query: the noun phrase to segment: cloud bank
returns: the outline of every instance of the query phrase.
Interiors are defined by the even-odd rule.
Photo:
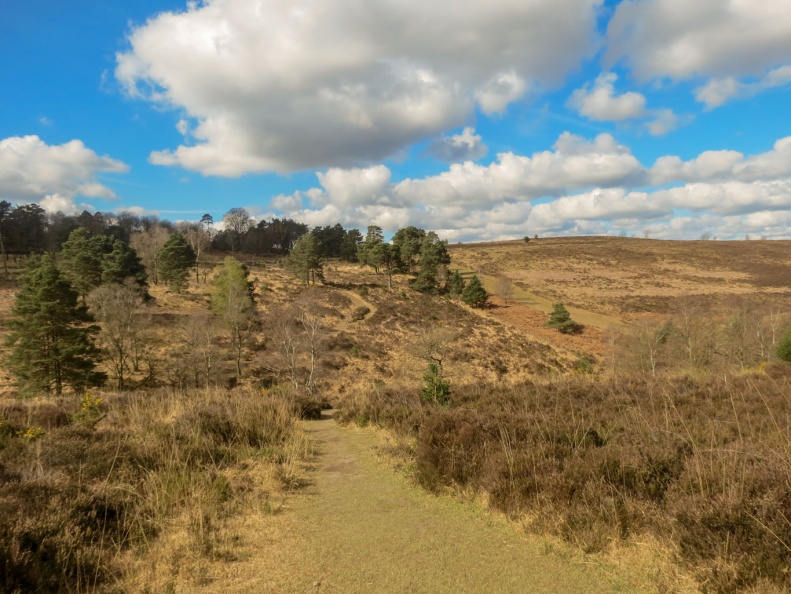
[[[774,237],[788,237],[788,210],[791,206],[791,136],[778,140],[770,151],[748,157],[736,151],[707,151],[686,162],[675,156],[662,156],[650,167],[641,164],[626,146],[618,144],[610,134],[602,134],[591,140],[564,133],[551,150],[525,156],[502,152],[489,166],[466,161],[436,175],[393,182],[390,169],[383,165],[368,168],[332,169],[318,175],[319,187],[273,199],[271,206],[311,225],[342,224],[362,228],[375,223],[390,232],[410,224],[438,229],[443,237],[454,240],[518,238],[530,234],[642,233],[648,229],[654,237],[697,238],[704,230],[724,238],[749,233]]]
[[[79,140],[73,140],[61,145],[48,145],[36,135],[20,137],[10,137],[0,141],[0,198],[17,203],[38,202],[42,207],[51,212],[61,211],[70,214],[79,210],[73,200],[79,196],[112,200],[117,199],[115,193],[107,186],[97,181],[97,175],[101,173],[125,173],[130,169],[124,163],[106,156],[100,156],[88,148]]]

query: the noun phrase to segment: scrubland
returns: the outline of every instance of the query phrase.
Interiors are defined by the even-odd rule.
[[[140,335],[125,393],[95,391],[84,397],[18,399],[8,377],[3,375],[0,430],[0,590],[25,591],[180,591],[211,584],[213,564],[235,563],[242,549],[236,519],[282,512],[289,493],[309,479],[312,444],[297,422],[333,405],[344,422],[387,429],[396,437],[387,458],[428,490],[484,501],[533,533],[554,535],[595,556],[618,555],[631,548],[647,549],[662,562],[652,578],[657,591],[674,591],[688,574],[706,592],[779,592],[791,589],[791,373],[773,352],[789,325],[791,276],[787,242],[669,242],[616,238],[571,238],[451,246],[452,269],[478,273],[492,294],[492,306],[477,311],[447,297],[420,294],[409,288],[407,275],[394,275],[392,291],[372,269],[331,261],[325,265],[325,284],[307,288],[276,259],[248,261],[255,284],[257,315],[246,331],[238,378],[226,330],[209,315],[207,284],[194,282],[183,296],[153,285],[153,301],[138,310]],[[421,393],[428,362],[439,359],[451,392],[448,404],[425,401]],[[545,327],[547,310],[562,301],[584,328],[567,336]],[[0,289],[0,319],[8,319],[14,286]]]

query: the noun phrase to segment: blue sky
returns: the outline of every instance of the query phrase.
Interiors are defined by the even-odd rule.
[[[0,0],[0,196],[14,203],[38,202],[51,211],[131,211],[193,221],[210,212],[218,221],[229,208],[244,206],[256,217],[289,216],[314,225],[335,224],[361,228],[376,223],[389,232],[410,224],[437,230],[450,241],[586,234],[625,234],[666,238],[791,236],[791,10],[787,0],[608,1],[592,0],[465,0],[452,5],[413,0],[302,0],[121,1]]]

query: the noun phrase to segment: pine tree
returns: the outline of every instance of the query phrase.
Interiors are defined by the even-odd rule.
[[[66,384],[77,392],[88,386],[101,384],[106,378],[105,374],[95,371],[95,363],[99,357],[99,352],[94,343],[94,336],[98,329],[96,325],[86,325],[93,320],[84,305],[78,304],[78,294],[61,274],[50,255],[31,260],[20,278],[20,285],[13,310],[14,318],[8,323],[11,330],[6,342],[12,349],[9,361],[11,370],[17,377],[19,385],[25,394],[43,391],[61,395]]]
[[[63,275],[84,301],[87,294],[102,283],[102,263],[105,252],[111,249],[102,236],[94,236],[84,228],[80,227],[71,232],[68,239],[63,245],[58,255],[58,263]]]
[[[466,285],[464,280],[460,273],[457,270],[452,272],[449,276],[447,284],[447,288],[450,295],[454,297],[457,297],[461,295]]]
[[[129,279],[140,288],[145,290],[147,283],[147,274],[143,265],[135,250],[122,241],[115,239],[112,244],[112,250],[103,256],[101,278],[102,284],[123,283],[127,279]]]
[[[580,327],[577,323],[572,320],[569,312],[563,305],[562,303],[553,304],[553,309],[550,315],[549,320],[546,325],[555,328],[560,332],[566,334],[572,334],[578,331]]]
[[[316,278],[323,280],[323,260],[321,254],[320,244],[313,233],[307,233],[299,238],[294,245],[289,255],[289,262],[291,267],[299,277],[303,278],[306,284],[315,284]]]
[[[170,290],[180,293],[187,285],[187,279],[190,270],[196,263],[196,257],[195,252],[180,233],[173,233],[159,251],[158,256],[160,277],[169,284]]]
[[[241,357],[246,334],[253,327],[255,311],[253,305],[253,285],[249,278],[249,270],[245,265],[232,257],[226,257],[222,268],[213,281],[211,297],[211,308],[219,316],[230,331],[231,345],[235,357],[237,376],[241,376]]]
[[[467,304],[473,307],[482,307],[488,302],[488,294],[477,276],[473,276],[464,288],[461,295],[462,300]]]
[[[450,258],[447,249],[447,241],[440,240],[435,232],[429,232],[423,240],[420,250],[420,270],[417,276],[412,283],[412,287],[416,290],[426,293],[436,293],[439,285],[438,278],[440,267],[450,263]]]

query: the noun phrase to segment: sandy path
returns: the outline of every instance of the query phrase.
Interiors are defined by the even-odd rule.
[[[378,439],[376,432],[338,426],[333,419],[307,422],[305,428],[317,442],[319,454],[312,476],[313,484],[290,498],[281,514],[261,518],[246,525],[244,540],[254,537],[258,542],[248,542],[249,558],[226,566],[234,574],[214,579],[206,591],[221,587],[224,592],[396,592],[400,593],[599,592],[633,591],[594,563],[574,554],[550,552],[540,540],[528,537],[515,527],[482,511],[480,507],[448,497],[430,495],[395,472],[373,452]]]

